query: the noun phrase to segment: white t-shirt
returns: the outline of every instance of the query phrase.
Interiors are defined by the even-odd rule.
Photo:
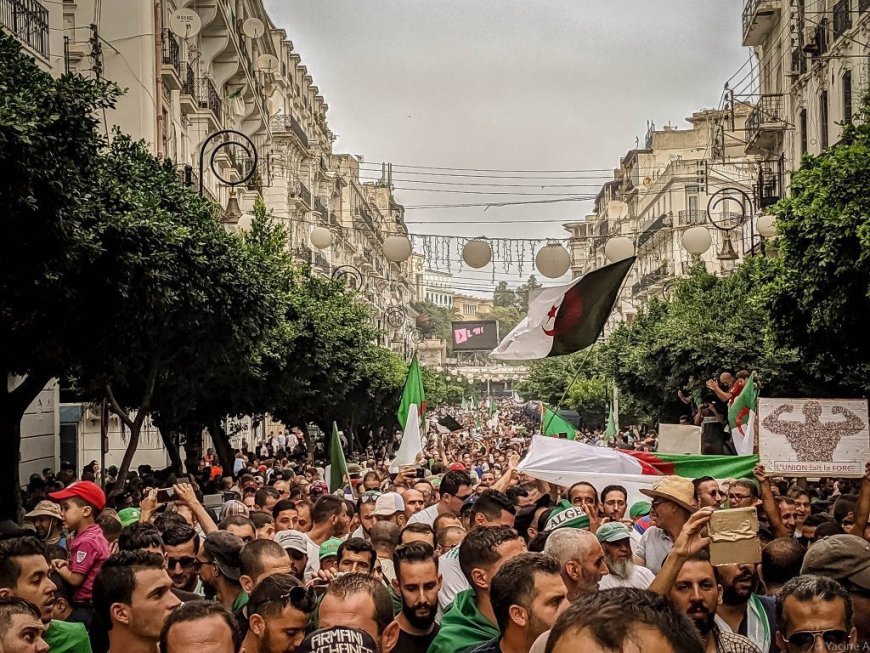
[[[319,556],[320,546],[311,540],[309,536],[305,533],[305,537],[308,551],[308,561],[304,573],[304,578],[306,582],[312,579],[320,569],[320,561]]]
[[[292,432],[287,434],[286,439],[286,448],[290,451],[294,450],[299,444],[298,439]]]
[[[410,517],[407,524],[416,523],[422,523],[433,526],[435,520],[438,516],[438,503],[435,504],[416,513]]]
[[[459,559],[459,546],[452,548],[449,552],[439,557],[438,568],[439,573],[442,577],[442,586],[438,594],[439,606],[442,611],[446,612],[448,607],[459,593],[465,590],[470,589],[470,585],[461,570]]]
[[[635,565],[632,575],[627,579],[623,579],[618,577],[613,574],[608,574],[602,578],[598,585],[600,590],[611,589],[625,587],[631,587],[646,590],[656,577],[648,568],[639,565]]]

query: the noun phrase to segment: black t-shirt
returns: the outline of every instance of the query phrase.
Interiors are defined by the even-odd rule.
[[[439,626],[435,624],[431,633],[427,635],[421,636],[413,635],[401,630],[396,646],[393,649],[393,653],[427,653],[430,645],[436,636],[439,630]]]

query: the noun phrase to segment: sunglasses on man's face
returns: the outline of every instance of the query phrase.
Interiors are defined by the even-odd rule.
[[[197,562],[196,558],[188,556],[178,558],[168,557],[166,559],[168,569],[173,570],[178,565],[185,569],[195,566]]]
[[[821,638],[827,650],[844,650],[843,648],[849,641],[850,632],[842,629],[829,629],[831,630],[807,631],[798,631],[794,632],[787,637],[783,637],[784,641],[789,644],[791,649],[800,653],[805,653],[811,651],[816,643],[817,639]]]

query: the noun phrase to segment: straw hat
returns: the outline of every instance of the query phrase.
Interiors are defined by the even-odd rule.
[[[655,481],[651,489],[640,489],[641,493],[649,497],[662,499],[673,502],[693,514],[697,509],[694,496],[694,487],[691,480],[677,476],[664,476]]]
[[[44,500],[39,502],[38,502],[34,509],[26,514],[25,514],[24,518],[33,518],[41,516],[51,517],[62,521],[62,514],[59,504],[52,501]]]

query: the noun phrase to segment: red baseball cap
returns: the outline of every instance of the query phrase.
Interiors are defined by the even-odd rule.
[[[452,471],[465,471],[465,468],[466,469],[464,464],[460,462],[455,462],[450,465],[449,469]]]
[[[103,510],[106,503],[106,498],[102,489],[97,485],[90,481],[75,481],[63,490],[49,494],[50,498],[55,501],[59,501],[74,497],[78,497],[95,507],[98,510]]]

